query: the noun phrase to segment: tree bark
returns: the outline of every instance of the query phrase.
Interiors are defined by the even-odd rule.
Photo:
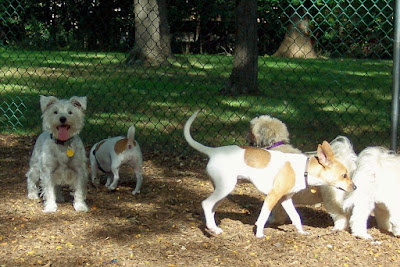
[[[299,8],[298,11],[300,14],[294,11],[290,19],[290,23],[288,27],[288,31],[285,35],[284,39],[278,49],[273,55],[278,57],[297,58],[316,58],[317,54],[314,49],[311,40],[310,35],[310,31],[308,27],[308,19],[304,15],[305,13],[304,8]]]
[[[170,40],[170,35],[167,16],[166,0],[134,0],[135,26],[135,44],[127,59],[127,64],[138,63],[149,66],[157,66],[168,63],[168,58],[172,56]]]
[[[224,89],[223,88],[222,93],[231,95],[248,94],[254,94],[258,93],[258,84],[257,80],[258,70],[258,58],[257,35],[257,0],[240,0],[236,8],[236,40],[233,63],[233,69],[228,82]]]

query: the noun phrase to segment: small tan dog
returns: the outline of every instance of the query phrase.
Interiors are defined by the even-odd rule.
[[[214,217],[216,205],[234,189],[238,179],[246,179],[252,182],[260,192],[266,195],[265,200],[256,223],[256,237],[260,238],[264,236],[263,230],[272,209],[279,200],[281,204],[299,233],[304,233],[300,217],[295,208],[291,198],[294,194],[310,185],[331,185],[346,191],[352,191],[356,188],[349,177],[346,168],[336,160],[329,144],[325,141],[317,148],[317,156],[309,158],[304,154],[287,153],[251,147],[242,147],[234,145],[219,147],[207,147],[194,140],[190,133],[190,127],[199,112],[198,110],[189,118],[184,127],[184,136],[189,145],[210,157],[206,169],[213,183],[215,190],[209,197],[202,202],[207,228],[216,235],[222,233],[222,229],[217,226]]]
[[[288,130],[286,126],[283,122],[276,118],[266,115],[261,115],[263,116],[256,117],[251,120],[249,130],[247,134],[247,139],[250,145],[253,146],[270,150],[277,150],[282,152],[291,153],[302,153],[300,150],[294,147],[290,143],[289,134]]]

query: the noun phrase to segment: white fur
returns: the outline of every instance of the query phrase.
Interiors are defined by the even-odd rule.
[[[306,187],[306,181],[304,174],[306,167],[311,165],[307,160],[307,156],[302,154],[284,153],[277,151],[269,151],[271,156],[269,164],[264,168],[254,168],[250,167],[244,162],[245,156],[245,149],[238,146],[227,146],[214,148],[205,146],[199,143],[192,138],[190,134],[190,127],[197,115],[199,111],[196,111],[187,121],[184,128],[184,135],[187,142],[195,149],[205,154],[210,158],[206,168],[209,175],[213,182],[215,190],[209,197],[202,202],[202,206],[205,214],[207,228],[214,233],[218,234],[222,233],[222,229],[217,226],[214,217],[216,204],[224,198],[234,189],[238,178],[242,178],[247,179],[253,183],[259,191],[267,195],[270,193],[274,185],[274,178],[287,162],[288,162],[295,172],[295,184],[283,197],[282,205],[300,234],[304,233],[300,218],[291,200],[292,195]],[[307,181],[309,185],[333,185],[344,188],[347,190],[353,190],[353,185],[347,177],[347,170],[333,158],[328,159],[329,155],[321,153],[319,149],[319,160],[313,159],[313,167]],[[264,237],[263,229],[271,211],[267,203],[268,195],[256,223],[256,237]],[[317,172],[319,176],[312,176]]]
[[[122,165],[125,164],[129,165],[134,170],[137,181],[136,186],[132,193],[133,194],[139,193],[143,181],[142,170],[143,160],[139,144],[134,139],[135,131],[135,127],[131,126],[128,130],[127,136],[128,141],[123,152],[118,154],[116,153],[114,148],[117,142],[127,137],[113,137],[96,143],[91,149],[90,156],[92,183],[97,186],[99,185],[99,178],[98,180],[97,175],[99,168],[98,162],[102,169],[108,173],[113,174],[108,176],[106,186],[109,190],[113,190],[117,188],[119,177],[119,170]],[[97,145],[101,143],[100,148],[96,150]]]
[[[345,197],[348,193],[337,189],[333,187],[328,187],[324,186],[320,188],[321,194],[325,208],[332,218],[334,222],[333,230],[343,230],[347,229],[347,219],[348,215],[347,212],[343,210],[343,202]],[[351,178],[353,177],[353,174],[356,169],[356,164],[357,156],[350,141],[347,137],[343,136],[338,136],[330,143],[336,159],[346,166]]]
[[[353,177],[353,181],[360,188],[355,192],[347,195],[343,204],[343,209],[351,215],[349,222],[352,234],[359,237],[369,239],[373,238],[367,233],[367,221],[372,211],[375,209],[375,216],[378,228],[391,232],[396,236],[400,236],[400,210],[398,206],[400,202],[400,194],[398,193],[400,186],[400,156],[384,148],[378,147],[370,147],[363,150],[359,155],[357,162],[357,169]]]
[[[86,199],[88,175],[87,168],[87,160],[83,144],[78,135],[83,127],[84,123],[84,112],[86,109],[86,97],[72,97],[68,100],[59,100],[52,96],[40,96],[40,104],[42,112],[43,128],[43,132],[37,139],[30,161],[30,168],[26,175],[27,179],[28,198],[33,199],[39,198],[39,181],[42,195],[44,200],[44,212],[55,212],[57,208],[56,200],[63,201],[61,193],[61,187],[65,185],[69,185],[73,192],[74,198],[74,208],[78,211],[89,211],[85,201]],[[57,144],[56,140],[59,136],[59,129],[63,126],[68,127],[68,136],[69,140],[64,144]],[[67,151],[72,149],[73,156],[68,156]]]

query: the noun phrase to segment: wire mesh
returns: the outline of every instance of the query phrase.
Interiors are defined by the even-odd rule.
[[[204,110],[192,127],[195,138],[209,145],[244,144],[249,121],[256,116],[266,114],[277,117],[286,123],[290,131],[292,143],[304,150],[310,150],[323,140],[331,140],[339,134],[349,136],[358,150],[368,145],[390,145],[390,120],[393,17],[393,1],[386,0],[328,1],[287,1],[273,0],[257,1],[257,94],[248,94],[244,91],[231,95],[221,93],[228,83],[233,67],[238,29],[247,25],[236,25],[237,1],[193,1],[169,0],[166,6],[158,6],[159,1],[148,0],[84,1],[60,0],[40,1],[6,0],[0,2],[0,110],[1,114],[0,127],[2,132],[17,132],[21,134],[37,134],[41,131],[39,95],[53,95],[63,99],[75,95],[86,95],[88,99],[87,122],[81,136],[88,145],[108,136],[124,135],[131,124],[137,126],[137,139],[145,149],[161,149],[184,154],[185,142],[182,137],[182,127],[189,115],[198,108]]]

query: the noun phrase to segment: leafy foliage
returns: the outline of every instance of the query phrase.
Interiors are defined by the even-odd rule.
[[[133,0],[98,1],[68,0],[35,1],[31,0],[8,1],[0,3],[2,46],[14,46],[30,48],[51,49],[63,48],[77,50],[126,51],[134,45],[134,25]],[[258,0],[258,22],[259,51],[260,55],[273,54],[281,42],[285,34],[293,12],[298,12],[302,9],[306,10],[306,15],[310,22],[309,28],[315,47],[323,56],[348,56],[364,58],[389,58],[391,54],[393,29],[393,1],[385,0],[368,1],[364,0],[348,1],[337,0],[315,1]],[[232,54],[234,46],[235,20],[234,12],[237,1],[207,0],[194,1],[168,0],[168,16],[172,38],[172,49],[174,53],[185,53]]]

